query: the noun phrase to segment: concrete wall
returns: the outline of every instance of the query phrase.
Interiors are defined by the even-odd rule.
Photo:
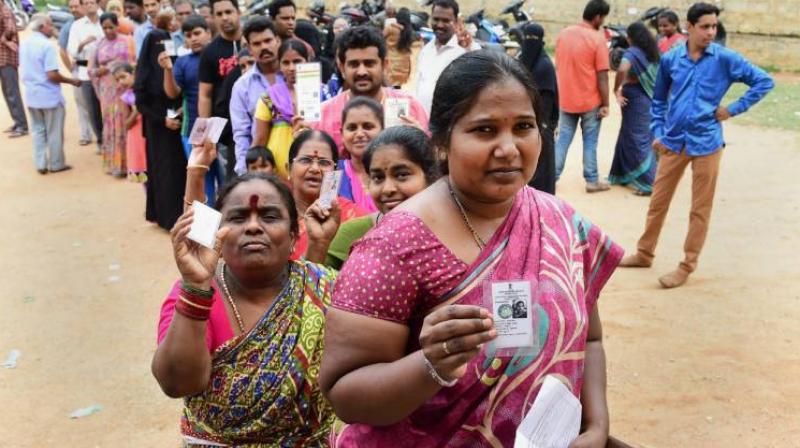
[[[800,0],[705,0],[715,3],[724,9],[721,17],[729,33],[728,45],[760,65],[787,71],[800,71]],[[526,9],[533,8],[533,18],[543,24],[548,32],[548,40],[552,43],[558,31],[566,25],[580,20],[586,0],[527,0]],[[651,6],[667,6],[675,10],[683,20],[688,8],[696,0],[608,0],[612,7],[608,23],[629,23]],[[463,15],[467,15],[479,8],[485,8],[489,15],[497,14],[509,0],[459,0]],[[415,0],[393,0],[395,4],[419,10]],[[339,2],[326,0],[331,12],[337,10]],[[306,4],[310,0],[300,0],[298,4]],[[350,0],[353,4],[359,0]]]

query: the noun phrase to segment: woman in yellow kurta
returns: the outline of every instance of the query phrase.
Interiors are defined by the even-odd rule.
[[[281,74],[257,103],[255,114],[255,120],[256,132],[253,145],[265,145],[272,153],[275,159],[276,173],[284,179],[288,177],[287,166],[289,149],[293,140],[291,123],[295,114],[296,104],[296,97],[294,87],[296,79],[296,65],[308,62],[309,55],[305,44],[297,39],[288,39],[282,43],[278,54]]]

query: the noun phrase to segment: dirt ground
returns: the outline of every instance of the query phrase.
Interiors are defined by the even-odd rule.
[[[604,291],[600,303],[605,332],[612,432],[637,447],[796,447],[800,426],[800,251],[800,182],[796,181],[800,157],[800,133],[739,126],[734,123],[726,126],[728,148],[724,157],[710,233],[699,268],[686,287],[668,291],[659,288],[657,278],[680,262],[687,223],[690,191],[687,175],[677,194],[662,236],[654,268],[643,270],[618,270]],[[0,369],[0,447],[79,446],[179,446],[178,421],[180,402],[164,397],[150,373],[159,307],[177,274],[167,233],[143,221],[144,197],[143,186],[104,175],[93,149],[78,146],[78,125],[71,91],[65,87],[68,108],[66,156],[74,171],[40,176],[33,167],[30,136],[11,141],[0,135],[0,150],[6,167],[0,177],[1,206],[0,235],[3,263],[0,280],[7,288],[0,298],[0,363],[13,348],[22,351],[16,369]],[[648,200],[621,188],[595,195],[584,194],[578,141],[572,148],[558,193],[628,249],[633,248],[643,225]],[[617,107],[603,125],[599,153],[601,173],[608,172],[620,119]],[[76,420],[67,417],[73,410],[96,404],[104,408],[98,413]],[[0,129],[11,124],[5,105],[0,110]]]

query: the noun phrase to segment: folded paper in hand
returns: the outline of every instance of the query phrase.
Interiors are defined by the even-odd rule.
[[[216,210],[198,201],[193,201],[192,206],[194,213],[193,222],[189,233],[186,237],[206,247],[213,249],[216,241],[216,234],[219,229],[222,215]]]
[[[189,142],[194,145],[202,145],[206,138],[216,145],[227,123],[228,119],[217,117],[210,117],[208,118],[198,118],[196,119],[189,138]]]
[[[514,448],[568,448],[569,444],[577,438],[580,429],[582,410],[581,403],[562,382],[550,374],[545,379],[531,408],[518,428],[515,439]]]

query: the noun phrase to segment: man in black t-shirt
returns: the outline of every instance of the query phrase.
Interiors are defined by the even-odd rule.
[[[228,104],[230,99],[222,86],[226,77],[237,65],[237,56],[242,47],[239,9],[237,0],[212,0],[211,5],[213,17],[219,34],[214,39],[204,50],[199,63],[199,82],[198,117],[208,117],[213,116],[229,118]],[[218,147],[220,158],[226,169],[226,173],[233,174],[233,144],[230,124],[228,124],[220,139]]]

